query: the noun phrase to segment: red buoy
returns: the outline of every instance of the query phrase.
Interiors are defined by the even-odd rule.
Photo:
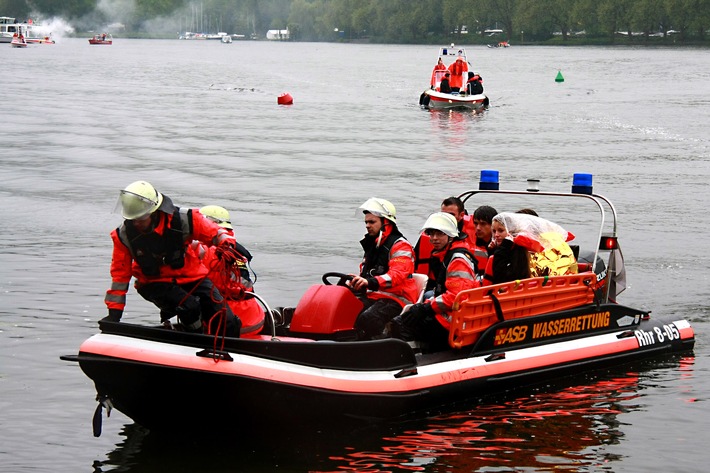
[[[279,95],[277,99],[277,103],[280,105],[292,105],[293,103],[293,97],[287,92],[285,92],[280,95]]]

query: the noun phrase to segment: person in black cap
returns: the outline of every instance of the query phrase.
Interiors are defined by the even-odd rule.
[[[450,73],[447,72],[444,77],[441,81],[440,84],[439,91],[443,93],[451,93],[451,89],[449,80],[450,78]]]

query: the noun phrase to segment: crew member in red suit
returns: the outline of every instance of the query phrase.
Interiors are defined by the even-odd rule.
[[[249,263],[252,259],[251,253],[239,243],[235,243],[238,255],[234,263],[236,271],[225,274],[215,269],[221,267],[217,254],[217,247],[211,247],[196,241],[194,247],[206,267],[210,270],[209,277],[227,301],[232,311],[242,322],[240,333],[241,337],[254,337],[260,332],[264,325],[265,319],[265,313],[255,297],[247,295],[253,291],[253,283],[249,269]],[[234,237],[234,232],[229,212],[223,207],[215,205],[208,205],[200,209],[200,213],[226,230],[230,236]]]
[[[431,87],[434,88],[436,87],[436,72],[439,71],[445,71],[447,68],[445,64],[443,62],[442,58],[440,57],[432,72],[431,81]]]
[[[233,314],[218,290],[207,276],[208,271],[194,252],[189,250],[192,241],[197,240],[207,245],[220,247],[221,256],[227,261],[233,260],[235,241],[225,230],[206,218],[196,209],[182,209],[174,205],[170,198],[160,193],[147,181],[135,181],[120,192],[119,203],[124,222],[110,234],[113,241],[113,252],[110,270],[113,283],[105,296],[109,314],[104,320],[119,322],[123,314],[129,283],[134,278],[137,292],[160,309],[161,321],[168,325],[170,319],[177,316],[186,331],[203,333],[203,323],[211,332],[238,337],[241,323]]]
[[[366,291],[361,298],[364,306],[354,325],[360,339],[369,339],[381,335],[386,324],[394,317],[399,314],[405,305],[414,303],[418,297],[417,283],[412,277],[414,266],[414,257],[412,245],[405,239],[397,227],[395,206],[390,202],[379,198],[370,198],[358,208],[363,212],[367,233],[361,242],[364,252],[359,275],[351,274],[352,280],[348,283],[356,291]]]
[[[491,226],[493,217],[497,214],[497,210],[489,206],[481,206],[476,209],[472,215],[468,215],[465,211],[463,202],[457,197],[449,197],[442,202],[440,211],[452,214],[457,219],[459,230],[467,235],[466,241],[477,262],[478,279],[482,280],[489,256],[492,252],[490,245],[492,238]]]
[[[458,57],[449,67],[448,69],[451,75],[450,81],[450,85],[452,90],[458,92],[462,87],[464,83],[464,77],[468,70],[468,66],[462,57]]]
[[[422,229],[429,236],[434,249],[430,263],[428,288],[433,286],[434,296],[421,303],[415,304],[393,319],[389,327],[390,335],[408,341],[419,341],[428,344],[428,350],[435,351],[445,349],[448,345],[449,330],[451,325],[451,310],[456,297],[461,291],[480,287],[480,283],[476,279],[476,260],[465,243],[466,235],[459,232],[457,220],[450,213],[438,212],[429,216]]]

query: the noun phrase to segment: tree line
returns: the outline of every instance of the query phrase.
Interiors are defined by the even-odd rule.
[[[171,36],[180,31],[213,33],[222,31],[263,38],[267,29],[289,29],[291,41],[364,41],[394,43],[478,42],[508,40],[524,42],[560,42],[615,43],[632,42],[640,44],[672,41],[676,44],[707,44],[710,30],[710,0],[109,0],[0,0],[0,15],[17,17],[19,21],[33,16],[42,19],[60,17],[80,31],[101,29],[110,24],[121,24],[124,34],[141,33],[159,37]]]

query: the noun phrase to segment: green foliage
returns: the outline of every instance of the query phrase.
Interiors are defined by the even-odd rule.
[[[0,0],[0,16],[4,16],[16,18],[18,22],[26,19],[30,14],[30,9],[28,5],[24,1],[12,0]]]
[[[368,40],[374,42],[413,43],[481,43],[520,39],[527,44],[536,42],[606,44],[614,42],[628,42],[656,44],[700,43],[708,40],[707,33],[710,28],[710,0],[114,0],[0,0],[0,15],[13,16],[22,22],[30,15],[47,18],[57,16],[74,23],[77,29],[102,28],[116,21],[125,24],[129,35],[173,35],[177,29],[215,33],[219,31],[264,37],[267,29],[290,29],[292,41],[345,41]],[[485,29],[503,29],[503,34],[489,37]],[[678,34],[666,35],[668,30],[676,30]]]

